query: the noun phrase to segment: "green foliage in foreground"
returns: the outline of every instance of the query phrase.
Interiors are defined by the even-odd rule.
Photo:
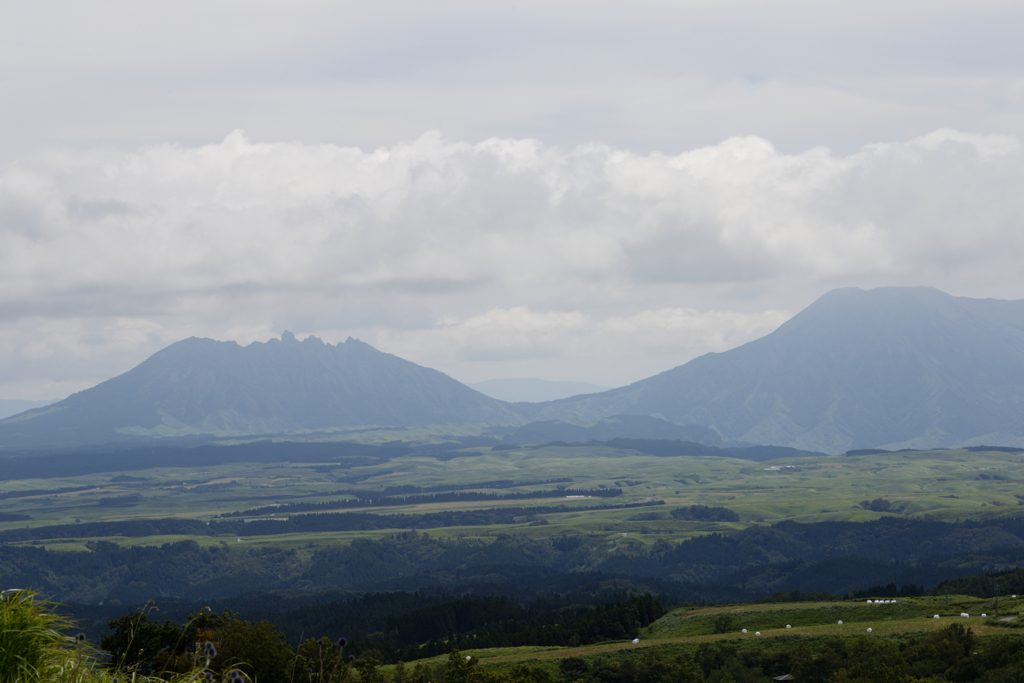
[[[101,639],[101,647],[111,654],[110,667],[149,675],[159,673],[186,673],[195,668],[197,657],[206,656],[210,669],[221,671],[237,670],[254,677],[258,671],[260,681],[266,683],[287,683],[296,665],[295,654],[277,629],[267,622],[254,623],[240,619],[228,611],[220,615],[203,612],[193,617],[182,627],[167,621],[159,624],[148,619],[145,610],[129,614],[110,622],[111,632]]]
[[[52,604],[38,601],[32,591],[13,589],[0,593],[0,683],[116,683],[121,680],[136,683],[197,683],[216,680],[231,683],[258,681],[266,683],[292,683],[297,665],[306,664],[301,680],[320,683],[345,680],[350,672],[351,662],[342,658],[338,649],[325,642],[308,648],[297,657],[273,626],[267,623],[253,624],[225,615],[200,614],[182,630],[166,622],[162,625],[150,624],[142,611],[118,621],[112,641],[121,646],[112,652],[113,658],[102,667],[96,652],[86,643],[83,635],[67,636],[74,624],[52,612]]]
[[[650,627],[642,646],[610,642],[596,648],[567,648],[560,651],[512,650],[515,662],[498,662],[509,650],[452,651],[444,659],[385,667],[368,651],[356,660],[346,654],[346,640],[308,639],[294,652],[271,624],[246,622],[231,614],[198,613],[183,630],[149,621],[144,611],[125,616],[117,625],[123,647],[112,647],[115,657],[106,670],[99,668],[88,645],[62,631],[71,625],[54,615],[28,591],[9,591],[4,594],[0,635],[0,683],[111,683],[117,679],[139,683],[198,683],[205,681],[288,683],[340,683],[348,679],[362,683],[549,683],[577,681],[584,683],[722,683],[766,680],[791,673],[800,683],[1008,683],[1024,680],[1024,638],[1012,634],[980,637],[960,621],[935,630],[921,615],[934,609],[943,597],[912,598],[895,606],[876,607],[850,601],[828,604],[739,605],[678,610]],[[771,635],[765,638],[682,634],[666,639],[668,631],[691,630],[690,621],[700,631],[727,631],[753,619],[770,626],[781,619],[801,629],[798,635]],[[858,621],[858,613],[875,616],[876,634],[835,631],[836,609],[848,620]]]
[[[356,670],[359,683],[387,683],[377,661],[366,657],[358,659],[343,655],[347,640],[312,639],[305,641],[295,654],[279,634],[269,623],[252,624],[227,615],[200,614],[190,621],[184,634],[166,622],[162,626],[148,621],[143,611],[126,617],[115,626],[124,647],[115,651],[107,669],[99,667],[94,653],[81,637],[64,635],[63,630],[73,625],[48,611],[49,604],[37,602],[31,591],[11,590],[0,593],[0,683],[115,683],[122,680],[137,683],[197,683],[216,680],[234,683],[293,683],[298,680],[313,683],[343,683]],[[393,680],[400,683],[432,678],[450,683],[554,683],[555,679],[543,670],[519,665],[502,674],[480,668],[478,659],[463,656],[457,650],[450,653],[447,664],[441,671],[433,667],[417,667],[411,676],[405,676],[401,666]],[[145,655],[152,647],[155,657]]]
[[[63,633],[71,625],[67,620],[44,609],[42,604],[36,602],[34,594],[28,591],[14,589],[0,592],[0,683],[16,683],[36,681],[77,681],[86,680],[83,674],[89,663],[89,655],[83,642]]]
[[[54,613],[51,604],[37,600],[34,592],[11,588],[0,593],[0,683],[111,683],[117,680],[116,674],[98,669],[96,653],[81,635],[72,636],[67,633],[74,626],[69,620]],[[137,683],[145,683],[146,678],[136,677]]]

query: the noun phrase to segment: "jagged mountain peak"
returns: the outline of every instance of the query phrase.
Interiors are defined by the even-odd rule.
[[[480,394],[439,371],[419,366],[349,337],[343,344],[331,345],[312,335],[300,341],[287,330],[280,338],[246,345],[193,337],[171,344],[128,372],[43,409],[31,411],[0,421],[0,446],[11,447],[97,443],[133,437],[154,437],[199,434],[219,435],[270,434],[369,425],[404,426],[466,422],[497,424],[517,422],[520,418],[503,403]]]

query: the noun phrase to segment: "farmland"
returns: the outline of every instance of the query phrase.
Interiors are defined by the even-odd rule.
[[[519,533],[542,536],[564,533],[635,533],[641,542],[675,540],[702,533],[780,521],[871,520],[887,514],[947,520],[1012,515],[1021,504],[1019,481],[1024,480],[1024,454],[996,452],[938,451],[790,459],[757,463],[733,458],[655,457],[632,451],[593,446],[550,446],[497,451],[486,448],[449,449],[442,458],[414,453],[351,464],[340,458],[337,462],[228,462],[202,466],[168,467],[0,481],[0,513],[12,520],[0,522],[0,529],[135,519],[177,517],[207,521],[250,508],[341,500],[391,487],[442,488],[501,481],[503,486],[476,489],[500,494],[551,491],[556,486],[516,485],[544,480],[571,480],[563,485],[576,489],[621,488],[617,502],[659,500],[669,507],[694,505],[725,506],[739,515],[738,523],[681,523],[664,516],[640,520],[629,510],[586,512],[595,499],[521,498],[513,502],[493,501],[458,502],[456,509],[551,504],[556,501],[580,510],[541,516],[548,525],[529,527],[536,518],[509,527]],[[444,502],[391,506],[374,511],[384,513],[425,513],[453,508]],[[453,532],[485,537],[496,530],[483,528]],[[862,505],[864,501],[884,500],[888,505],[876,510]]]

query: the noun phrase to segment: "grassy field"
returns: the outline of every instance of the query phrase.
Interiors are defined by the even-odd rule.
[[[953,623],[969,627],[977,637],[1005,635],[1024,637],[1024,631],[997,626],[993,602],[965,596],[948,596],[898,599],[894,604],[869,604],[858,601],[728,605],[678,609],[670,612],[643,631],[637,644],[627,641],[608,642],[577,647],[534,647],[467,650],[463,654],[479,659],[484,667],[497,671],[506,671],[514,664],[541,666],[556,676],[558,660],[569,657],[579,657],[588,660],[621,656],[660,657],[669,658],[684,652],[692,655],[701,643],[726,642],[742,650],[745,646],[791,648],[824,638],[858,639],[869,638],[901,642],[946,628]],[[1024,599],[1001,598],[999,618],[1023,619]],[[724,614],[731,619],[733,626],[730,632],[715,633],[715,624]],[[445,656],[420,661],[424,664],[444,665]],[[393,667],[381,667],[386,673],[393,674]]]
[[[381,514],[511,506],[570,505],[579,511],[545,515],[540,526],[536,517],[500,527],[448,527],[427,532],[448,537],[485,537],[512,532],[537,537],[556,536],[567,532],[620,538],[619,544],[642,544],[779,521],[872,520],[883,513],[863,508],[861,502],[884,499],[895,514],[951,520],[1021,514],[1024,455],[995,452],[940,451],[789,459],[758,463],[730,458],[656,457],[601,446],[528,448],[507,451],[467,448],[448,460],[422,456],[398,457],[384,463],[355,467],[317,463],[232,463],[208,467],[164,468],[0,482],[0,512],[30,518],[0,522],[0,529],[86,522],[175,517],[211,520],[223,514],[259,506],[341,499],[351,490],[381,490],[386,486],[469,485],[493,480],[532,481],[570,476],[573,488],[620,487],[624,495],[611,499],[536,498],[511,501],[408,505],[363,510]],[[667,512],[676,507],[695,504],[726,507],[738,513],[740,522],[694,522],[672,519]],[[663,500],[667,505],[645,509],[591,510],[595,503]],[[306,534],[249,539],[242,541],[284,547],[304,544],[313,540]],[[315,535],[318,543],[346,542],[357,536],[375,537],[387,532],[335,532]],[[65,543],[55,538],[44,543],[49,548],[80,549],[87,538]],[[167,543],[171,536],[108,540],[133,544]],[[554,488],[537,485],[488,491],[507,493]],[[202,543],[218,542],[204,537]]]

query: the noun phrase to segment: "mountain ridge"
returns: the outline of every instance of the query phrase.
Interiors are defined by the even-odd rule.
[[[534,420],[569,419],[591,421],[620,414],[660,414],[676,424],[698,424],[716,429],[725,440],[765,443],[832,452],[871,447],[942,447],[980,439],[1022,440],[1024,433],[1020,410],[1024,403],[1024,301],[956,298],[930,287],[913,288],[841,289],[827,293],[770,334],[729,351],[708,354],[654,376],[608,392],[538,404],[529,417]]]
[[[935,448],[967,445],[1024,446],[1024,301],[958,298],[929,287],[886,287],[867,290],[848,288],[830,291],[768,335],[728,351],[708,354],[625,387],[541,403],[508,403],[490,398],[440,372],[380,351],[352,338],[333,346],[311,336],[300,342],[291,334],[246,346],[193,337],[170,345],[126,373],[56,403],[0,420],[0,448],[72,445],[173,436],[277,435],[376,426],[414,427],[432,424],[525,425],[513,439],[560,434],[589,441],[595,435],[623,438],[681,438],[696,441],[770,445],[833,453],[868,448]],[[630,416],[646,416],[650,419],[623,423]]]
[[[385,353],[352,338],[333,346],[311,336],[300,342],[288,331],[280,339],[243,345],[193,337],[172,344],[129,371],[50,406],[0,420],[0,443],[7,447],[93,443],[137,437],[180,436],[190,434],[231,435],[271,434],[364,425],[390,425],[411,426],[460,422],[516,422],[522,419],[503,404],[471,389],[440,372]]]

